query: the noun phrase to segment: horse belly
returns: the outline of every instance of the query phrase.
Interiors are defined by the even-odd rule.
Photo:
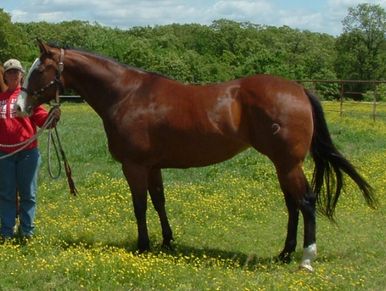
[[[169,146],[167,151],[164,151],[158,165],[161,168],[178,168],[201,167],[225,161],[233,157],[250,146],[238,141],[216,141],[206,142],[200,141],[184,143],[176,147],[171,145]]]

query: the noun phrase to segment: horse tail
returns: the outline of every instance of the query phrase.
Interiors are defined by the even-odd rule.
[[[353,165],[337,150],[332,141],[327,125],[321,103],[316,97],[306,90],[306,93],[309,98],[313,110],[314,130],[310,151],[315,164],[311,185],[313,190],[317,197],[318,211],[333,221],[335,208],[339,199],[341,191],[343,187],[343,173],[347,174],[356,184],[361,191],[367,203],[371,208],[375,208],[377,203],[373,189],[357,171]]]

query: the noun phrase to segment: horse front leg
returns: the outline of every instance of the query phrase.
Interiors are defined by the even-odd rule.
[[[141,253],[150,249],[150,243],[148,233],[146,217],[147,205],[148,176],[148,170],[144,167],[132,164],[128,162],[124,162],[122,165],[122,169],[130,188],[134,209],[134,211],[137,223],[138,235],[138,248]]]
[[[160,221],[162,230],[163,240],[162,244],[164,247],[171,248],[171,244],[170,244],[173,239],[172,231],[168,220],[166,211],[165,206],[165,201],[164,190],[161,171],[160,169],[153,169],[149,172],[148,187],[149,191],[153,205],[158,214]]]

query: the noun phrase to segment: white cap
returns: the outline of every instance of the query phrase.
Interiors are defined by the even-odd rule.
[[[10,59],[6,61],[3,66],[4,68],[4,72],[9,71],[7,70],[15,69],[20,71],[24,73],[25,72],[19,60],[15,59]]]

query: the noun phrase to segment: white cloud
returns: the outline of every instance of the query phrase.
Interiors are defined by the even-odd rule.
[[[283,11],[279,14],[281,15],[280,19],[282,24],[292,27],[297,27],[305,29],[308,27],[310,29],[313,27],[320,27],[323,21],[323,16],[319,13],[312,13],[314,14],[302,13],[295,14],[293,13],[288,13]]]
[[[135,25],[149,25],[173,23],[187,23],[201,20],[202,12],[194,7],[184,5],[177,2],[183,2],[181,1],[161,1],[145,1],[138,5],[138,3],[127,3],[123,6],[117,7],[113,5],[104,5],[104,8],[95,10],[92,13],[93,16],[108,25],[113,24],[122,27],[129,27]]]
[[[239,1],[218,1],[213,5],[212,10],[216,15],[221,15],[225,17],[234,17],[238,18],[253,17],[260,14],[271,13],[273,12],[272,6],[266,1],[250,1],[243,0]]]

